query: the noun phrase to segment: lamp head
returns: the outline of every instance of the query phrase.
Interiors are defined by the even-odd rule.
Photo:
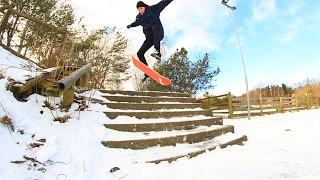
[[[236,10],[236,8],[237,7],[233,6],[228,7],[233,11],[234,10]]]

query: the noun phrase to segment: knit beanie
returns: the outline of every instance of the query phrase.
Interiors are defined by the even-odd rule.
[[[141,1],[138,1],[136,6],[137,8],[140,7],[148,7],[148,5]]]

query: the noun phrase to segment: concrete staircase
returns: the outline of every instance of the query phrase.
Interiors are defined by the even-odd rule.
[[[168,161],[170,162],[182,157],[193,157],[197,155],[214,149],[218,147],[224,148],[230,145],[238,144],[241,145],[247,140],[247,136],[235,134],[233,125],[223,125],[223,119],[220,117],[213,117],[211,110],[202,109],[202,105],[196,102],[196,98],[192,98],[190,94],[161,92],[114,91],[100,90],[104,97],[109,102],[100,102],[113,110],[104,112],[112,121],[103,125],[115,134],[122,134],[119,136],[112,136],[102,142],[103,145],[110,148],[130,149],[138,152],[135,153],[151,154],[141,161],[147,162],[158,163],[162,161]]]

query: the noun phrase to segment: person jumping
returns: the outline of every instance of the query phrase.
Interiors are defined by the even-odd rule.
[[[142,1],[138,1],[136,7],[137,8],[139,12],[137,16],[135,21],[127,26],[127,28],[135,27],[141,25],[143,28],[143,34],[144,32],[146,38],[139,50],[138,49],[137,55],[140,61],[146,65],[148,66],[148,64],[144,56],[147,50],[148,50],[153,46],[154,46],[155,52],[150,55],[155,58],[159,61],[161,61],[160,45],[160,41],[164,38],[164,30],[162,24],[160,20],[160,14],[165,7],[174,0],[162,0],[158,3],[150,6],[146,4]],[[149,76],[145,74],[145,76],[142,81],[144,82]]]

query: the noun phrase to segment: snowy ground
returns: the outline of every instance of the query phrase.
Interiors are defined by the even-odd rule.
[[[0,72],[6,77],[0,80],[0,117],[3,122],[6,116],[10,118],[16,129],[13,133],[7,125],[0,124],[0,179],[12,180],[23,179],[128,179],[231,179],[292,179],[313,180],[320,179],[320,109],[305,110],[298,112],[252,117],[250,121],[245,118],[237,119],[224,119],[224,125],[234,125],[236,133],[249,136],[244,146],[233,145],[223,149],[217,149],[190,159],[185,157],[171,163],[165,162],[158,164],[153,164],[136,161],[147,155],[133,150],[115,149],[106,148],[101,143],[107,136],[115,136],[101,124],[111,122],[101,111],[109,108],[98,104],[91,104],[88,110],[80,112],[74,110],[79,107],[75,103],[68,112],[52,111],[43,107],[43,101],[59,102],[60,98],[48,98],[38,95],[33,95],[29,97],[27,102],[18,102],[6,88],[9,77],[23,82],[25,78],[38,74],[34,68],[30,68],[31,72],[25,70],[25,66],[21,67],[25,62],[0,49]],[[55,116],[71,115],[69,121],[65,123],[53,122]],[[116,166],[121,170],[113,172],[109,171]],[[126,117],[120,117],[116,120],[125,121]],[[96,98],[100,97],[100,92],[95,93]],[[36,143],[44,144],[38,147]],[[38,142],[43,139],[47,142]]]

